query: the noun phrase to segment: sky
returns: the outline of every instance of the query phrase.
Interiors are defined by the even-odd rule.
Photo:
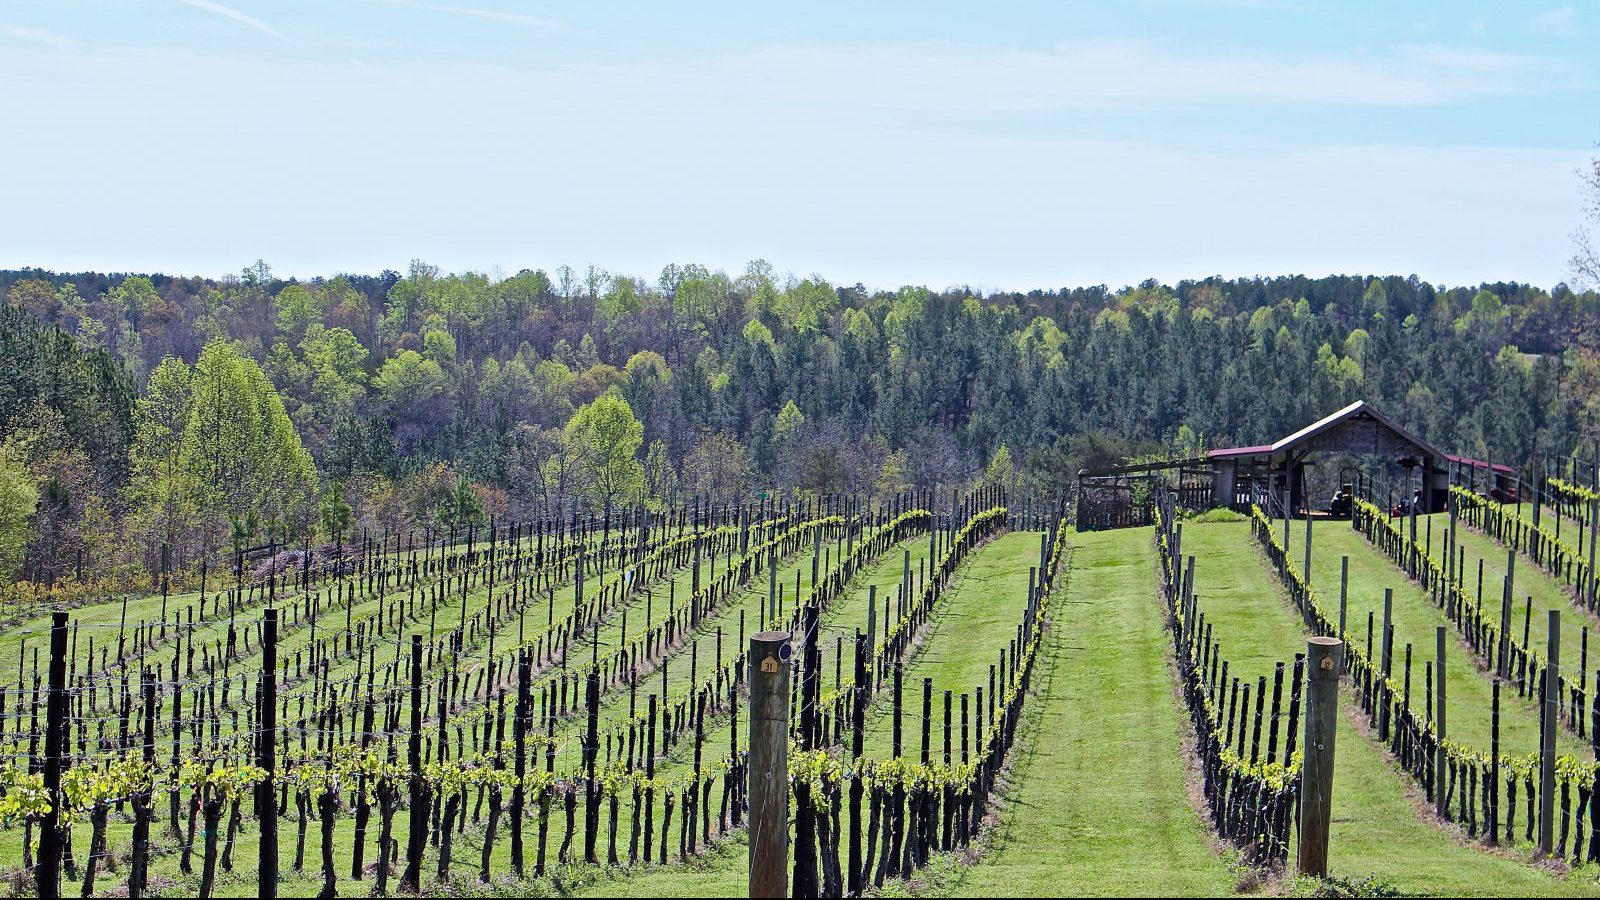
[[[509,272],[567,264],[653,278],[665,264],[693,262],[738,273],[754,258],[787,272],[888,290],[905,284],[1007,290],[1251,275],[1411,274],[1440,285],[1512,280],[1550,287],[1571,277],[1572,234],[1584,220],[1578,170],[1600,150],[1600,6],[1578,3],[1127,0],[1119,3],[750,2],[525,2],[500,0],[4,0],[0,19],[0,266],[221,276],[264,258],[281,277],[379,272],[420,258],[447,271]]]

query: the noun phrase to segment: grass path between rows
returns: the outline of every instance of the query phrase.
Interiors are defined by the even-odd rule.
[[[1038,532],[1005,532],[971,553],[947,588],[948,593],[934,609],[919,648],[913,650],[903,675],[902,758],[920,759],[924,679],[931,679],[933,690],[932,754],[942,760],[943,693],[948,690],[955,695],[953,716],[959,717],[959,696],[965,692],[975,703],[977,687],[987,687],[990,665],[998,665],[1000,651],[1009,645],[1026,609],[1029,566],[1037,563],[1040,537]],[[892,682],[888,678],[869,712],[864,743],[866,756],[880,759],[893,757]]]
[[[1216,895],[1233,893],[1235,879],[1225,861],[1211,850],[1213,839],[1187,796],[1182,737],[1187,723],[1169,676],[1165,635],[1155,583],[1155,556],[1148,528],[1074,535],[1063,595],[1056,599],[1034,697],[1029,700],[1037,712],[1010,775],[1013,786],[997,828],[995,850],[961,871],[946,888],[961,896],[1074,895]]]
[[[1513,630],[1520,640],[1525,627],[1532,646],[1542,651],[1548,644],[1548,612],[1553,609],[1561,614],[1562,657],[1572,678],[1577,678],[1585,629],[1593,632],[1600,623],[1573,601],[1572,591],[1525,555],[1518,553],[1514,564],[1513,579]],[[1480,559],[1482,563],[1482,593],[1491,612],[1498,609],[1503,590],[1509,546],[1461,522],[1458,528],[1458,547],[1465,550],[1464,582],[1470,595],[1477,597]],[[1441,565],[1447,551],[1448,513],[1418,517],[1418,540]],[[1572,532],[1564,531],[1564,538],[1573,539]],[[1594,661],[1592,656],[1589,675],[1593,676]],[[1431,523],[1431,542],[1427,533]]]
[[[1375,658],[1380,647],[1385,588],[1393,590],[1393,668],[1401,681],[1408,644],[1412,652],[1412,708],[1428,710],[1426,663],[1436,662],[1435,628],[1446,627],[1446,674],[1450,738],[1486,753],[1491,746],[1493,675],[1482,668],[1481,660],[1460,640],[1458,631],[1441,609],[1385,555],[1343,521],[1325,521],[1312,526],[1311,585],[1329,609],[1337,609],[1342,557],[1349,557],[1347,631],[1358,641],[1367,642],[1369,614],[1373,625],[1370,638]],[[1514,755],[1538,750],[1540,714],[1535,703],[1519,699],[1512,685],[1502,688],[1501,751]],[[1289,543],[1292,567],[1303,573],[1305,552],[1305,521],[1293,521]],[[1588,745],[1566,730],[1559,730],[1560,752],[1583,756]]]
[[[1520,861],[1463,844],[1454,834],[1426,820],[1411,796],[1409,779],[1384,756],[1377,744],[1360,733],[1353,723],[1360,715],[1348,682],[1340,690],[1343,711],[1337,733],[1329,871],[1336,877],[1355,879],[1374,877],[1405,893],[1451,896],[1594,896],[1598,888],[1588,876],[1561,878]],[[1291,661],[1295,652],[1304,652],[1307,635],[1251,536],[1249,523],[1184,523],[1183,553],[1195,556],[1195,580],[1201,608],[1235,674],[1252,682],[1278,661]]]
[[[1029,565],[1037,561],[1040,532],[1009,532],[972,551],[957,571],[934,615],[919,652],[907,667],[905,679],[905,756],[914,759],[920,754],[921,678],[932,677],[937,691],[977,685],[987,678],[988,664],[998,658],[999,648],[1009,639],[1025,605]],[[611,875],[575,888],[573,894],[581,896],[741,896],[746,889],[746,852],[742,833],[728,837],[725,848],[692,862]],[[913,571],[919,562],[915,545],[927,538],[917,538],[890,550],[879,562],[863,571],[828,619],[840,628],[864,622],[867,585],[877,584],[881,594],[898,582],[905,548],[913,550]],[[868,711],[866,755],[882,758],[890,755],[892,714],[886,689]],[[726,724],[721,724],[715,733],[726,742]],[[941,738],[935,741],[934,755],[942,753]],[[936,700],[936,716],[942,716],[942,701]]]

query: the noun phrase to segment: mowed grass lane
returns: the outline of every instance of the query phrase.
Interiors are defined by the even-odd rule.
[[[1348,683],[1340,691],[1344,715],[1338,719],[1329,869],[1334,876],[1347,878],[1378,877],[1407,893],[1451,896],[1488,895],[1517,896],[1594,895],[1596,885],[1581,876],[1565,880],[1528,864],[1458,843],[1454,835],[1425,821],[1408,791],[1410,781],[1352,723],[1359,713]],[[1184,525],[1183,552],[1196,558],[1195,577],[1201,608],[1230,665],[1230,674],[1254,681],[1259,674],[1271,677],[1271,666],[1305,650],[1307,634],[1251,536],[1249,523],[1189,523]]]
[[[747,890],[747,850],[742,829],[719,844],[718,849],[698,860],[612,873],[574,887],[578,896],[744,896]],[[925,534],[891,547],[879,560],[863,569],[823,616],[822,638],[824,686],[832,685],[833,657],[831,652],[839,635],[849,635],[865,627],[870,586],[878,587],[879,618],[884,595],[893,599],[909,551],[914,581],[919,562],[926,559],[928,540]],[[692,758],[692,740],[678,744],[671,755],[657,764],[658,773],[685,769]],[[718,753],[728,746],[730,724],[723,718],[706,732],[707,754]],[[810,554],[806,552],[803,559],[779,570],[780,580],[786,579],[791,594],[796,568],[802,573],[802,590],[809,590]],[[846,639],[842,672],[844,683],[853,682],[853,645]],[[968,556],[952,584],[952,591],[978,559],[979,550]],[[766,601],[767,581],[761,578],[759,588],[751,588],[755,603]],[[889,707],[880,703],[869,710],[869,717],[887,716]],[[747,738],[748,724],[741,713],[739,741],[742,747]],[[1031,534],[1033,545],[1037,547],[1037,532]],[[1027,569],[1023,568],[1024,593]],[[792,598],[784,611],[792,610]],[[943,602],[953,599],[949,593]]]
[[[1561,655],[1565,668],[1575,675],[1579,667],[1585,631],[1594,632],[1600,624],[1593,616],[1574,603],[1569,589],[1526,556],[1518,554],[1513,565],[1513,634],[1521,641],[1525,627],[1532,647],[1543,653],[1548,644],[1548,612],[1553,609],[1561,614]],[[1482,594],[1492,618],[1497,619],[1506,571],[1508,545],[1458,522],[1458,565],[1464,548],[1465,560],[1462,580],[1470,597],[1478,597],[1479,562],[1482,562]],[[1418,541],[1442,564],[1447,552],[1448,513],[1418,518]],[[1597,661],[1592,654],[1588,673],[1593,676]],[[1577,544],[1571,531],[1563,531],[1563,538]],[[1427,534],[1430,519],[1432,532],[1430,543]]]
[[[1393,665],[1396,680],[1402,682],[1407,644],[1412,648],[1412,707],[1426,714],[1428,701],[1427,663],[1436,663],[1436,626],[1446,628],[1445,661],[1449,733],[1451,740],[1486,751],[1491,747],[1493,675],[1483,670],[1477,656],[1459,640],[1458,632],[1442,610],[1385,555],[1342,521],[1317,521],[1312,527],[1311,584],[1329,611],[1337,611],[1342,558],[1349,557],[1347,632],[1364,647],[1370,638],[1374,659],[1380,658],[1385,589],[1392,589]],[[1521,754],[1538,750],[1540,714],[1534,703],[1519,700],[1510,685],[1501,690],[1502,711],[1500,733],[1502,753]],[[1304,572],[1306,522],[1292,521],[1289,545],[1291,562],[1296,572]],[[1585,754],[1586,744],[1565,731],[1559,731],[1560,753]]]
[[[934,693],[931,750],[936,761],[942,759],[943,731],[943,691],[953,691],[954,753],[959,758],[959,698],[962,693],[972,695],[969,703],[976,703],[975,690],[982,685],[988,705],[989,666],[998,664],[1002,647],[1008,651],[1026,607],[1029,567],[1038,564],[1040,532],[1007,532],[970,553],[935,607],[920,646],[913,648],[903,672],[902,757],[921,759],[921,716],[924,678],[931,679]],[[869,714],[865,738],[865,756],[876,758],[893,757],[893,676],[886,678]]]
[[[1036,694],[1029,699],[1029,720],[1016,756],[994,849],[940,888],[960,896],[1139,895],[1212,896],[1233,893],[1235,880],[1224,860],[1212,851],[1213,839],[1199,813],[1188,800],[1183,744],[1188,722],[1170,675],[1150,528],[1073,535],[1067,569],[1063,570],[1036,674]]]

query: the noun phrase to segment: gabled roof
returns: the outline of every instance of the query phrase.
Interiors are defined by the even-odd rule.
[[[1337,426],[1350,419],[1364,416],[1372,418],[1391,431],[1439,460],[1445,459],[1447,455],[1409,431],[1365,401],[1358,401],[1271,444],[1239,448],[1213,450],[1208,453],[1209,459],[1223,459],[1276,454],[1291,448]]]

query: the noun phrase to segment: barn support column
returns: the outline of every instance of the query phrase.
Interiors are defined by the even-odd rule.
[[[1235,506],[1236,496],[1236,463],[1232,460],[1218,460],[1213,467],[1213,506],[1233,508]]]

